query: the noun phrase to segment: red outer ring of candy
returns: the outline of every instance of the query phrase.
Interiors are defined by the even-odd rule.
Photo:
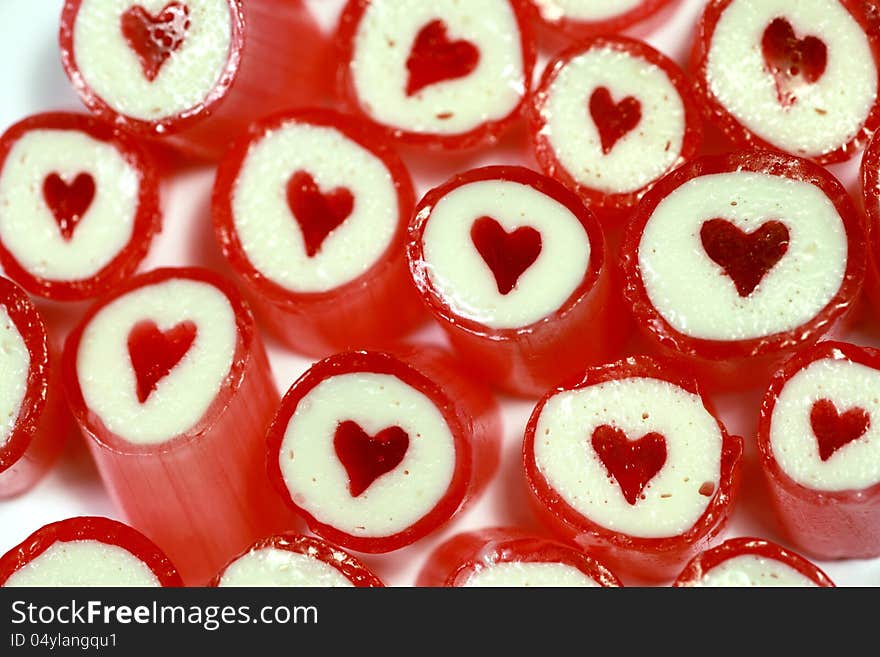
[[[537,537],[516,529],[500,528],[491,528],[456,535],[439,545],[429,557],[418,577],[417,586],[437,586],[450,587],[463,586],[467,579],[481,566],[515,562],[544,562],[561,563],[575,568],[596,582],[602,587],[623,587],[618,577],[599,561],[575,548],[553,540]]]
[[[390,552],[412,543],[438,528],[448,520],[463,506],[475,473],[474,453],[470,442],[472,423],[460,411],[456,400],[448,396],[432,378],[415,366],[389,353],[374,351],[350,351],[331,356],[315,364],[293,384],[282,400],[281,405],[267,433],[267,467],[270,483],[295,512],[304,518],[310,530],[329,541],[345,548],[367,553],[381,553]],[[443,415],[452,433],[456,452],[453,477],[446,491],[433,508],[412,525],[393,535],[382,537],[363,537],[355,536],[319,521],[294,501],[286,484],[279,463],[279,457],[287,427],[301,400],[314,388],[328,378],[353,372],[365,372],[392,375],[425,394]]]
[[[863,157],[860,169],[860,176],[864,208],[868,218],[867,227],[869,235],[868,274],[866,281],[866,290],[870,295],[875,306],[880,307],[880,270],[878,270],[878,259],[880,252],[878,240],[880,240],[880,137],[875,136],[871,141]]]
[[[782,356],[787,352],[816,341],[829,330],[849,309],[862,287],[866,266],[865,243],[867,239],[865,222],[854,206],[845,189],[833,175],[813,162],[781,153],[765,151],[739,151],[717,156],[706,156],[695,159],[664,177],[645,196],[627,227],[621,248],[621,258],[626,280],[624,291],[639,327],[662,345],[685,357],[715,361],[773,355]],[[653,305],[644,286],[639,265],[638,250],[643,231],[657,206],[678,187],[699,176],[740,171],[771,174],[813,184],[825,193],[842,219],[848,242],[847,268],[839,291],[813,319],[794,329],[758,338],[726,342],[689,337],[673,328]]]
[[[849,524],[866,527],[870,525],[870,509],[880,508],[880,482],[863,489],[836,491],[826,491],[814,489],[797,482],[784,472],[774,456],[770,440],[772,417],[776,402],[783,389],[790,379],[806,367],[817,360],[830,359],[854,362],[880,371],[880,350],[834,341],[825,341],[799,353],[786,362],[773,378],[763,399],[757,431],[757,443],[765,476],[768,480],[778,517],[786,518],[784,500],[778,499],[777,490],[783,492],[785,496],[805,507],[815,507],[818,514],[826,515],[838,508],[841,516],[857,516],[857,521]],[[861,547],[855,555],[846,546],[849,540],[838,533],[839,543],[844,548],[831,554],[821,553],[802,544],[800,548],[823,557],[860,556],[875,556],[880,553],[880,545],[866,551]],[[812,519],[806,513],[797,513],[797,523],[803,524]],[[819,524],[825,526],[829,523],[820,520]],[[797,537],[792,537],[795,542],[802,543]]]
[[[149,156],[135,139],[101,120],[77,113],[52,112],[33,115],[11,126],[0,138],[0,176],[8,154],[17,141],[29,132],[36,130],[70,130],[82,132],[94,139],[113,145],[127,162],[137,171],[140,179],[137,204],[131,236],[126,244],[107,265],[94,275],[86,279],[67,281],[47,279],[36,276],[22,266],[0,240],[0,261],[7,275],[33,294],[56,301],[78,301],[101,294],[131,276],[147,253],[154,235],[161,230],[161,213],[159,207],[158,174]]]
[[[319,303],[331,303],[341,295],[362,289],[388,262],[392,255],[403,250],[406,236],[406,228],[415,200],[411,177],[400,157],[385,142],[383,133],[359,118],[324,109],[303,109],[277,114],[254,122],[242,137],[236,140],[221,160],[217,171],[212,200],[212,210],[214,230],[222,251],[234,269],[247,284],[273,303],[285,306]],[[251,147],[269,133],[293,122],[335,129],[380,159],[391,175],[397,194],[399,209],[398,225],[388,247],[368,270],[356,278],[340,286],[324,292],[306,293],[291,291],[274,282],[259,271],[249,260],[237,234],[232,207],[232,195],[238,175]]]
[[[679,535],[662,538],[635,537],[605,528],[580,513],[563,500],[539,470],[534,451],[536,427],[545,405],[553,396],[561,392],[580,389],[605,382],[637,377],[653,378],[671,383],[701,397],[708,412],[715,415],[709,402],[704,398],[696,381],[675,368],[674,364],[646,356],[634,356],[613,364],[588,368],[579,382],[551,390],[540,400],[531,415],[525,431],[523,450],[524,470],[529,491],[542,518],[553,530],[583,547],[595,547],[598,555],[621,563],[621,568],[627,568],[643,576],[661,575],[677,560],[683,562],[705,546],[723,527],[731,511],[738,491],[743,443],[742,438],[729,434],[720,420],[716,419],[722,438],[719,484],[704,512],[689,530]]]
[[[557,20],[545,19],[535,0],[531,0],[538,19],[544,24],[553,29],[575,38],[580,38],[602,34],[613,34],[624,30],[637,23],[647,19],[669,4],[672,0],[645,0],[627,12],[598,21],[584,21],[562,17]]]
[[[24,292],[12,282],[0,276],[0,306],[3,306],[22,338],[29,354],[30,361],[25,394],[22,400],[17,418],[6,443],[0,447],[0,477],[22,457],[30,446],[40,426],[41,419],[46,408],[49,389],[50,358],[47,332],[36,308]]]
[[[15,572],[35,559],[57,542],[67,542],[81,540],[95,540],[125,549],[145,564],[153,573],[163,587],[182,587],[183,583],[175,567],[161,549],[141,533],[125,524],[103,517],[86,517],[71,518],[45,525],[0,558],[0,587],[4,584]]]
[[[685,128],[679,157],[666,171],[672,170],[694,157],[702,142],[702,117],[691,92],[689,83],[680,69],[673,61],[646,43],[623,36],[599,36],[574,44],[555,57],[546,67],[540,83],[531,98],[528,114],[531,138],[537,159],[543,171],[548,175],[555,178],[580,195],[588,205],[611,209],[623,209],[635,205],[656,180],[635,191],[624,193],[607,193],[579,183],[558,159],[551,141],[543,132],[547,122],[543,115],[543,109],[550,96],[550,89],[562,69],[573,59],[590,50],[607,48],[622,52],[656,66],[662,70],[679,93],[684,109],[684,120]]]
[[[505,118],[485,122],[464,133],[447,135],[414,132],[379,123],[360,105],[350,71],[350,64],[354,54],[353,43],[361,20],[371,0],[348,0],[342,12],[336,34],[336,45],[339,63],[338,74],[339,94],[351,109],[379,127],[391,138],[407,144],[435,149],[450,150],[468,149],[494,142],[516,122],[523,111],[530,92],[537,49],[529,20],[530,8],[525,5],[523,0],[508,0],[514,12],[519,28],[523,63],[525,89],[519,103]]]
[[[794,569],[820,587],[836,587],[831,579],[818,567],[803,557],[772,542],[763,539],[743,537],[731,539],[698,555],[690,561],[674,583],[673,587],[689,587],[697,585],[704,575],[727,560],[745,555],[753,555],[780,562]]]
[[[714,32],[722,14],[734,0],[710,0],[699,22],[692,50],[690,63],[696,96],[707,117],[721,128],[728,137],[740,148],[757,148],[778,151],[782,149],[763,139],[739,122],[714,95],[711,91],[707,75],[708,57]],[[878,94],[861,130],[848,142],[835,150],[809,158],[822,165],[845,161],[853,157],[867,142],[880,125],[880,94]],[[853,0],[839,0],[840,4],[849,12],[866,34],[874,57],[880,80],[880,34],[865,14]]]
[[[163,137],[181,132],[210,116],[217,108],[235,82],[240,66],[246,31],[244,15],[243,0],[228,0],[231,32],[228,58],[223,71],[214,86],[199,104],[183,112],[158,120],[150,121],[127,116],[114,109],[90,87],[79,70],[75,57],[74,28],[82,0],[66,0],[61,15],[59,39],[63,67],[75,90],[85,105],[96,115],[119,127],[143,137]]]
[[[217,575],[211,582],[209,586],[217,587],[226,571],[232,564],[252,551],[268,548],[273,548],[303,555],[317,559],[337,570],[356,587],[363,588],[384,587],[382,581],[364,564],[353,556],[340,549],[320,539],[291,533],[285,533],[260,540],[231,560]],[[344,558],[339,558],[339,554],[344,554]]]
[[[209,431],[230,404],[236,392],[241,385],[256,334],[253,316],[235,286],[225,278],[207,269],[188,267],[184,268],[160,268],[136,276],[103,297],[90,307],[80,322],[67,338],[62,359],[62,377],[69,406],[80,425],[103,448],[118,454],[153,454],[159,451],[166,452],[174,450],[179,444],[198,440],[199,436]],[[135,445],[116,435],[105,426],[99,416],[86,405],[79,382],[76,364],[79,346],[84,330],[99,311],[117,299],[134,290],[174,279],[183,279],[210,284],[226,296],[234,312],[238,336],[231,366],[217,394],[201,419],[187,431],[160,444]]]
[[[576,306],[585,300],[593,289],[605,264],[605,243],[602,231],[594,215],[586,208],[578,197],[558,182],[524,167],[500,165],[477,168],[455,176],[448,181],[428,192],[417,206],[409,227],[407,256],[412,277],[430,311],[447,322],[472,334],[497,340],[512,340],[532,333],[539,327],[565,316]],[[590,262],[582,281],[561,307],[546,317],[528,326],[504,329],[493,329],[475,320],[456,314],[435,289],[430,279],[424,256],[423,235],[429,219],[437,203],[454,190],[465,185],[490,180],[504,180],[526,185],[550,197],[566,207],[581,222],[590,244]]]

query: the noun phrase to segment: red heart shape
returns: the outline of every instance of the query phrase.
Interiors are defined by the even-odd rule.
[[[870,425],[870,416],[867,411],[859,407],[850,409],[840,415],[835,405],[830,399],[822,399],[815,402],[812,407],[810,417],[811,426],[817,441],[821,461],[826,461],[832,457],[837,450],[864,435]]]
[[[297,171],[288,180],[286,191],[288,205],[301,230],[307,256],[314,257],[320,249],[327,236],[349,217],[354,207],[354,198],[349,189],[340,187],[326,194],[322,193],[311,175],[304,171]]]
[[[780,17],[773,20],[764,31],[762,39],[762,51],[766,66],[774,78],[780,102],[785,107],[789,107],[797,100],[796,93],[798,87],[804,84],[814,84],[823,76],[827,65],[827,49],[825,43],[817,37],[809,36],[798,40],[790,21]]]
[[[589,111],[592,119],[598,130],[603,152],[606,156],[612,151],[617,141],[637,127],[641,120],[641,102],[633,96],[627,96],[619,102],[615,103],[609,90],[605,87],[598,87],[592,93],[589,103]]]
[[[358,497],[379,477],[397,467],[402,461],[409,447],[409,436],[400,426],[392,426],[384,429],[374,436],[368,435],[357,422],[349,420],[340,423],[337,427],[334,438],[334,447],[338,458],[345,469],[349,479],[349,489],[351,496]]]
[[[412,96],[426,87],[443,81],[465,77],[475,70],[479,62],[480,52],[474,44],[465,40],[449,41],[446,24],[438,19],[426,24],[418,33],[406,63],[409,74],[406,90],[407,96]]]
[[[137,392],[140,403],[144,403],[155,389],[159,381],[165,377],[181,360],[189,350],[197,334],[197,327],[192,321],[185,321],[166,331],[161,331],[153,320],[143,320],[132,327],[127,340],[130,360],[135,373],[137,384]]]
[[[156,16],[152,15],[140,5],[132,5],[121,15],[121,31],[129,46],[137,55],[141,63],[144,75],[151,83],[157,76],[161,68],[173,52],[180,48],[190,27],[189,10],[184,3],[170,2]]]
[[[62,236],[66,241],[70,240],[79,222],[88,210],[92,203],[96,189],[93,177],[89,173],[80,172],[69,185],[58,173],[51,173],[44,179],[42,191],[45,203],[53,214]]]
[[[717,218],[705,222],[702,226],[700,235],[703,247],[706,253],[733,281],[741,297],[748,297],[759,284],[764,277],[779,261],[787,251],[790,237],[788,229],[783,223],[773,220],[764,223],[754,232],[746,233],[727,220]]]
[[[651,479],[655,477],[664,466],[667,456],[666,444],[664,436],[655,432],[648,433],[638,440],[629,440],[625,432],[609,425],[601,425],[594,430],[591,441],[592,447],[610,476],[616,480],[629,504],[634,506],[642,492]]]
[[[537,260],[542,248],[541,233],[534,228],[523,226],[509,234],[494,218],[483,216],[474,222],[471,229],[471,239],[477,250],[492,272],[500,295],[507,295],[516,285],[521,275]]]

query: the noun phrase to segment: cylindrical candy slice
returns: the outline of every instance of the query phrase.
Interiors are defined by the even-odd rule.
[[[418,206],[410,228],[408,255],[411,273],[428,306],[448,334],[451,341],[470,366],[498,386],[518,394],[538,396],[566,378],[581,372],[586,365],[606,361],[615,356],[629,329],[628,315],[611,289],[611,270],[600,225],[576,195],[555,181],[522,167],[494,166],[463,173],[428,193]]]
[[[587,370],[580,384],[552,391],[538,403],[527,425],[523,450],[526,478],[538,516],[551,529],[619,569],[646,579],[659,580],[672,577],[721,530],[732,508],[738,485],[743,440],[730,434],[708,408],[695,382],[671,369],[668,364],[642,356]]]
[[[665,6],[669,4],[670,0],[531,0],[542,21],[552,28],[572,37],[579,38],[601,34],[609,34],[625,30],[639,22],[648,19]]]
[[[216,274],[200,269],[160,269],[138,276],[93,306],[65,344],[64,377],[68,398],[109,492],[133,524],[162,545],[179,567],[186,583],[205,584],[235,554],[290,522],[290,516],[264,479],[264,435],[279,401],[264,349],[250,313],[233,286]]]
[[[567,545],[512,529],[494,528],[458,534],[447,540],[433,551],[419,574],[417,585],[435,587],[618,587],[622,585],[617,577],[597,560]]]
[[[407,271],[404,246],[407,225],[413,209],[414,194],[408,172],[398,157],[366,122],[326,110],[303,110],[275,116],[252,125],[246,136],[229,151],[218,169],[213,204],[214,226],[223,252],[251,291],[259,315],[288,346],[318,358],[347,348],[383,345],[413,328],[425,314]]]
[[[268,433],[268,475],[279,492],[322,538],[349,549],[373,553],[389,552],[410,544],[443,525],[485,486],[498,464],[501,425],[497,404],[487,391],[471,380],[451,356],[437,347],[402,347],[394,353],[362,351],[334,355],[314,365],[290,388]]]
[[[695,367],[706,384],[714,388],[740,388],[765,384],[779,363],[795,350],[813,343],[839,325],[839,320],[848,315],[861,288],[866,266],[866,234],[864,220],[856,211],[845,189],[830,173],[812,162],[782,154],[743,151],[725,155],[700,157],[666,176],[644,197],[623,238],[622,257],[626,278],[625,291],[640,329],[658,347]]]
[[[758,433],[758,443],[771,497],[782,525],[795,547],[820,558],[866,558],[880,555],[880,367],[880,351],[837,342],[824,342],[794,357],[776,374],[764,399]]]
[[[7,275],[31,293],[58,301],[82,300],[100,294],[131,276],[149,249],[154,233],[160,229],[158,178],[151,160],[136,140],[103,121],[83,115],[68,113],[46,113],[29,117],[9,128],[0,139],[0,260]]]
[[[44,526],[0,558],[0,586],[7,587],[178,587],[184,584],[174,566],[161,549],[139,532],[124,524],[104,517],[74,517]]]

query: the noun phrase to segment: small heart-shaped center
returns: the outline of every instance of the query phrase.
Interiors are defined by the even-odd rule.
[[[71,239],[79,222],[86,213],[91,205],[94,198],[96,188],[93,177],[89,173],[80,172],[69,185],[58,173],[51,173],[44,179],[42,191],[45,203],[52,213],[58,225],[62,237],[67,241]]]
[[[160,70],[171,54],[180,48],[184,41],[190,27],[189,10],[185,4],[177,2],[170,2],[155,16],[139,5],[130,6],[121,16],[121,31],[129,46],[139,58],[144,75],[149,82],[154,81]]]
[[[506,295],[516,286],[520,277],[539,257],[542,247],[541,232],[531,227],[523,226],[508,234],[495,219],[484,215],[474,222],[471,229],[471,238],[474,245],[494,276],[499,294]]]
[[[603,86],[595,89],[590,97],[589,110],[592,119],[599,133],[602,149],[605,155],[609,154],[620,139],[637,127],[641,120],[641,102],[633,96],[628,96],[615,103],[609,90]]]
[[[334,447],[338,458],[346,471],[349,481],[349,490],[352,497],[358,497],[371,486],[376,479],[397,467],[402,461],[409,447],[409,436],[400,426],[387,427],[373,436],[366,433],[357,422],[346,420],[337,426],[334,438]]]
[[[421,29],[416,38],[406,63],[409,74],[406,90],[407,96],[412,96],[428,86],[445,81],[465,77],[475,70],[480,60],[480,52],[474,44],[465,40],[450,41],[445,23],[440,19],[429,22]]]
[[[658,474],[665,464],[667,456],[665,436],[655,432],[648,433],[638,440],[630,440],[622,430],[609,425],[601,425],[594,430],[591,441],[593,449],[603,464],[609,476],[616,480],[625,498],[630,505],[635,505],[647,484]]]
[[[321,191],[311,175],[304,171],[296,171],[288,181],[286,191],[288,205],[301,230],[307,256],[314,257],[320,249],[327,236],[349,217],[354,207],[354,197],[349,189],[341,187],[337,188],[326,194]]]
[[[197,333],[196,324],[190,321],[185,321],[166,331],[161,331],[153,320],[143,320],[133,326],[128,337],[128,348],[130,360],[136,377],[138,399],[143,405],[158,385],[182,359],[190,349]]]
[[[813,404],[810,415],[811,426],[817,441],[821,461],[826,461],[832,457],[837,450],[863,436],[870,426],[870,417],[867,411],[859,407],[849,409],[843,414],[839,413],[834,403],[828,399],[820,399]]]
[[[780,102],[784,107],[789,107],[797,101],[797,89],[805,84],[814,84],[823,76],[827,65],[827,48],[824,42],[812,35],[799,40],[789,20],[780,17],[773,20],[763,33],[761,45],[766,66],[774,78]]]
[[[727,220],[717,218],[705,222],[702,226],[700,234],[703,247],[707,255],[724,270],[734,283],[740,296],[747,297],[752,293],[771,269],[777,264],[787,251],[790,237],[788,229],[783,223],[773,220],[766,222],[753,232],[746,233]]]

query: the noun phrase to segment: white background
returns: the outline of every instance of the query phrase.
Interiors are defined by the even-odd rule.
[[[30,113],[54,109],[82,109],[61,68],[57,43],[58,18],[63,0],[0,0],[0,23],[3,27],[3,38],[0,42],[0,130]],[[501,468],[487,493],[451,524],[413,546],[388,555],[363,557],[389,585],[412,585],[424,558],[439,542],[455,532],[493,525],[508,525],[537,529],[528,509],[521,472],[520,449],[522,432],[533,402],[504,400],[505,436]],[[57,467],[33,490],[16,499],[0,502],[0,553],[12,547],[45,523],[76,515],[88,514],[121,517],[106,495],[81,439],[70,442]],[[143,268],[190,264],[205,265],[227,271],[213,241],[208,210],[213,171],[207,168],[185,172],[167,185],[163,199],[164,231],[155,241]],[[742,492],[734,517],[726,532],[728,536],[753,535],[780,541],[772,514],[768,506],[754,453],[754,433],[761,393],[755,391],[716,399],[727,428],[746,437],[748,455]],[[520,127],[493,149],[477,153],[423,156],[413,151],[402,152],[414,174],[420,194],[458,171],[489,163],[520,163],[536,167],[525,151],[524,130]],[[690,47],[693,32],[703,1],[681,0],[663,14],[642,37],[683,64]],[[880,559],[864,561],[822,562],[822,566],[839,585],[880,585]],[[309,362],[287,352],[267,337],[274,375],[282,393],[306,368]],[[83,310],[83,305],[61,307],[40,305],[56,330],[63,330]],[[324,29],[332,30],[343,0],[306,0],[313,6]],[[855,194],[857,161],[831,168]],[[877,329],[860,328],[853,341],[880,344]],[[434,341],[443,340],[440,331],[432,326],[418,337]]]

